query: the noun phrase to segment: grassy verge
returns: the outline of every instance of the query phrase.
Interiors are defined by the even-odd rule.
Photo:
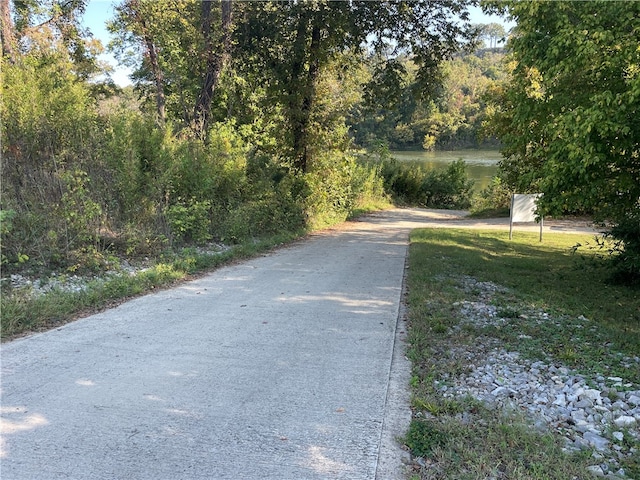
[[[160,288],[169,286],[196,274],[205,272],[237,260],[250,257],[300,237],[303,233],[287,233],[235,246],[220,253],[199,253],[197,249],[187,248],[174,252],[167,252],[153,261],[151,266],[132,275],[125,273],[109,276],[103,276],[95,280],[87,281],[85,289],[78,291],[66,291],[58,288],[42,295],[34,296],[28,289],[5,292],[0,299],[2,334],[2,340],[6,341],[28,332],[41,331],[56,327],[84,314],[89,314],[114,305],[129,298]]]
[[[413,231],[408,279],[410,338],[409,355],[413,363],[412,389],[414,418],[405,441],[419,461],[414,468],[414,478],[428,479],[445,478],[467,479],[486,478],[532,479],[589,478],[586,467],[596,462],[589,451],[570,454],[563,451],[564,441],[557,430],[531,428],[533,422],[516,412],[492,408],[471,397],[453,398],[443,395],[441,387],[469,371],[468,355],[481,355],[498,346],[532,362],[539,360],[591,376],[622,377],[635,383],[633,389],[640,389],[640,363],[628,358],[637,358],[640,348],[640,296],[637,290],[605,284],[606,273],[595,256],[571,254],[571,246],[591,240],[589,236],[548,234],[540,244],[536,234],[519,233],[510,242],[508,232],[433,229]],[[490,302],[503,320],[500,324],[475,325],[464,322],[458,302],[479,300],[484,293],[472,282],[490,282],[498,287],[491,295]],[[640,445],[635,444],[636,454],[620,463],[629,478],[640,478]],[[544,312],[546,321],[540,321],[540,312]]]

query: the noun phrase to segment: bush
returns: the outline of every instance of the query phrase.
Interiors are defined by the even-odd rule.
[[[460,159],[448,165],[445,170],[437,170],[429,171],[423,182],[422,189],[426,197],[425,206],[436,208],[447,208],[451,209],[458,208],[468,209],[471,204],[471,198],[474,181],[469,179],[466,172],[466,165],[464,161]]]
[[[246,201],[228,213],[219,226],[220,239],[225,242],[236,243],[267,236],[271,236],[286,232],[296,232],[302,230],[305,226],[305,217],[302,203],[296,201],[294,197],[286,191],[286,183],[269,192],[264,192],[261,197]]]
[[[474,215],[488,214],[489,215],[509,215],[512,194],[512,190],[506,185],[498,175],[492,178],[490,185],[473,198],[471,212]]]
[[[91,172],[100,169],[95,153],[101,137],[96,111],[87,85],[76,81],[72,66],[66,58],[52,51],[22,56],[16,64],[3,63],[3,92],[0,106],[2,146],[2,209],[16,212],[10,229],[2,233],[4,259],[10,268],[29,259],[33,263],[45,266],[70,259],[74,250],[96,245],[97,228],[102,219],[102,207],[96,198],[95,185],[89,190]]]
[[[468,179],[466,171],[466,164],[461,159],[450,164],[446,169],[428,170],[421,165],[416,163],[400,162],[394,158],[382,160],[381,171],[384,181],[384,186],[387,193],[391,195],[395,202],[407,205],[414,205],[432,208],[468,208],[471,204],[471,197],[473,185],[473,180]]]
[[[199,201],[193,198],[185,202],[178,198],[178,203],[167,207],[165,214],[174,240],[181,242],[193,242],[197,244],[204,243],[212,238],[211,231],[211,218],[210,214],[211,206],[211,201]]]
[[[633,285],[640,285],[640,210],[636,210],[632,214],[620,221],[610,229],[606,236],[614,240],[613,247],[611,251],[614,255],[613,260],[614,271],[612,280],[617,283]]]

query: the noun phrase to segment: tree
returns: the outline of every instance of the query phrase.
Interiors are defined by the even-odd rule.
[[[149,17],[153,17],[153,13],[154,5],[148,2],[142,2],[139,0],[128,0],[118,7],[117,11],[120,21],[125,22],[130,25],[131,33],[139,37],[143,44],[146,52],[145,59],[152,74],[155,85],[155,91],[157,119],[159,126],[164,127],[166,119],[165,107],[166,103],[166,99],[164,89],[165,82],[163,69],[160,66],[159,55],[153,28],[150,24]]]
[[[0,12],[1,40],[0,45],[1,47],[0,56],[4,57],[6,56],[11,63],[15,63],[15,35],[13,21],[11,17],[11,12],[9,0],[0,0]]]
[[[469,24],[465,1],[359,2],[336,2],[315,0],[310,2],[251,2],[239,43],[251,57],[250,69],[259,69],[268,85],[273,99],[283,106],[287,132],[289,154],[295,170],[306,171],[312,158],[311,119],[317,103],[316,88],[320,72],[340,54],[348,52],[354,55],[363,54],[368,49],[378,59],[372,80],[389,92],[401,92],[400,84],[405,68],[395,59],[400,55],[409,55],[416,66],[416,89],[426,96],[432,93],[440,82],[439,67],[443,60],[452,56],[465,43],[471,43],[474,36]]]
[[[335,2],[326,0],[251,2],[172,0],[161,2],[146,0],[125,0],[117,10],[118,14],[110,29],[119,35],[115,47],[122,56],[131,51],[139,68],[135,75],[141,88],[152,86],[160,118],[163,94],[168,108],[174,115],[182,110],[184,121],[206,135],[224,66],[247,81],[249,86],[265,93],[268,103],[267,110],[281,119],[280,150],[288,157],[295,171],[306,171],[314,153],[313,118],[318,107],[318,84],[323,72],[342,55],[360,56],[367,52],[377,52],[377,84],[391,84],[398,81],[398,55],[410,55],[416,67],[416,89],[427,97],[440,82],[439,67],[441,61],[452,56],[465,43],[471,43],[474,33],[469,24],[465,0],[357,2]],[[144,52],[142,63],[135,50]]]
[[[12,3],[8,0],[0,0],[1,56],[12,64],[16,63],[21,55],[37,52],[44,56],[54,52],[64,52],[74,64],[74,73],[84,81],[102,72],[96,56],[103,50],[99,42],[91,39],[91,33],[81,27],[79,22],[88,0],[16,0]]]
[[[438,92],[427,99],[421,100],[415,96],[415,66],[407,59],[401,59],[406,75],[399,101],[374,101],[381,98],[381,88],[376,89],[377,94],[369,101],[371,109],[361,108],[350,119],[355,140],[359,145],[368,146],[373,143],[383,141],[393,149],[411,149],[420,148],[441,150],[495,145],[495,138],[482,138],[481,129],[486,107],[483,97],[486,90],[504,75],[503,63],[504,53],[481,49],[469,54],[456,55],[453,59],[441,62],[442,85]]]
[[[498,43],[503,42],[506,36],[506,31],[503,25],[496,23],[490,23],[488,24],[480,25],[481,37],[489,42],[488,48],[497,48]]]
[[[521,188],[533,187],[545,192],[544,209],[549,213],[560,213],[566,209],[594,211],[598,218],[621,219],[637,208],[640,195],[640,121],[638,114],[640,103],[640,54],[638,50],[640,2],[536,2],[507,2],[508,13],[518,22],[509,44],[514,66],[510,82],[498,98],[503,107],[495,119],[495,126],[501,135],[507,159],[503,166],[511,183]]]
[[[640,236],[640,51],[637,46],[640,35],[640,3],[599,1],[583,2],[512,1],[498,4],[518,23],[508,45],[512,60],[511,79],[498,94],[493,124],[503,143],[505,160],[501,166],[508,183],[519,190],[535,190],[545,193],[540,206],[541,213],[558,214],[569,211],[593,213],[597,220],[608,220],[619,225],[633,224],[626,230]],[[636,268],[640,278],[640,251],[637,251]]]
[[[212,2],[208,0],[202,2],[202,32],[204,40],[206,60],[206,67],[205,74],[201,89],[196,102],[194,115],[196,128],[204,136],[208,130],[210,118],[213,95],[218,84],[221,73],[228,59],[231,46],[232,26],[232,0],[224,0],[220,1],[221,17],[218,39],[212,29]]]
[[[170,0],[159,2],[152,0],[124,0],[116,9],[116,18],[108,24],[108,29],[117,36],[110,47],[122,61],[137,68],[134,77],[139,89],[150,92],[155,98],[156,112],[159,124],[164,125],[169,110],[173,117],[194,130],[198,136],[206,137],[211,114],[211,105],[222,72],[230,54],[232,29],[232,0],[207,0],[202,2],[195,0]]]

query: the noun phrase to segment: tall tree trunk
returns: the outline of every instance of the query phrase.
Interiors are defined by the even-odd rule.
[[[164,128],[166,121],[166,114],[165,110],[166,100],[164,90],[164,74],[159,64],[158,57],[155,45],[145,26],[144,20],[141,21],[145,32],[144,39],[146,45],[152,72],[154,76],[156,87],[156,103],[158,119],[158,123],[160,127]]]
[[[219,81],[220,76],[229,55],[231,44],[232,22],[232,0],[221,0],[221,37],[216,41],[212,27],[212,0],[205,0],[202,4],[202,32],[205,42],[207,61],[206,69],[201,90],[197,99],[194,111],[194,128],[202,138],[206,138],[210,121],[211,105],[213,97]]]
[[[11,16],[9,0],[0,0],[0,6],[1,40],[0,45],[2,49],[0,52],[0,56],[6,56],[12,64],[16,61],[14,48],[15,40],[14,28]]]
[[[166,99],[164,91],[164,74],[160,66],[156,47],[153,36],[150,30],[146,20],[141,12],[139,0],[129,0],[126,6],[129,14],[134,17],[140,28],[140,33],[143,39],[148,57],[150,68],[153,75],[156,88],[156,107],[158,119],[157,120],[159,127],[164,128],[166,121],[166,113],[165,111]]]
[[[293,82],[291,83],[297,90],[290,91],[292,101],[290,114],[293,142],[294,167],[302,172],[306,172],[308,168],[310,159],[309,142],[309,131],[312,113],[315,102],[316,86],[319,74],[319,56],[321,36],[321,27],[314,21],[311,31],[311,40],[307,51],[306,47],[307,39],[306,21],[302,19],[298,27],[296,41],[299,55],[294,63],[292,75]],[[305,73],[305,65],[308,61],[308,68]]]

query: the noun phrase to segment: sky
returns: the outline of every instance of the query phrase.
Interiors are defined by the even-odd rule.
[[[106,47],[110,40],[110,35],[106,28],[106,21],[110,20],[115,15],[114,6],[120,3],[120,1],[112,0],[90,0],[86,7],[82,22],[85,27],[89,28],[95,38],[101,40],[102,44]],[[129,77],[131,70],[124,66],[120,66],[112,54],[106,53],[100,56],[100,60],[108,63],[114,67],[114,71],[111,76],[115,83],[120,86],[125,86],[131,84]],[[485,24],[494,22],[503,24],[507,30],[514,25],[506,22],[501,17],[485,15],[477,6],[470,9],[472,23],[481,23]]]

